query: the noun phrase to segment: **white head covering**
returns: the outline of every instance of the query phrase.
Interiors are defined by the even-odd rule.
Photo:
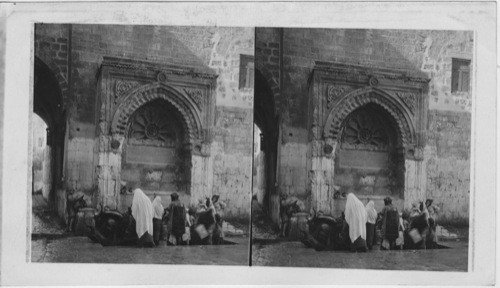
[[[152,223],[153,215],[153,208],[150,199],[146,196],[142,190],[138,188],[134,190],[134,193],[132,205],[132,215],[136,222],[136,231],[139,238],[143,236],[144,233],[149,232],[150,235],[153,235],[153,221]]]
[[[154,213],[153,217],[157,219],[162,219],[163,214],[164,212],[164,208],[161,203],[161,198],[160,196],[156,196],[152,203]]]
[[[345,213],[345,219],[349,226],[349,235],[352,242],[353,242],[359,237],[360,237],[366,240],[366,230],[367,214],[365,208],[363,204],[353,193],[349,193],[347,197]]]
[[[365,208],[367,215],[367,222],[373,224],[377,223],[376,222],[377,216],[377,212],[375,208],[374,207],[374,203],[371,199],[367,204]]]

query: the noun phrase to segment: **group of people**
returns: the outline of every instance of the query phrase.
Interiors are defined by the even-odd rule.
[[[161,241],[166,241],[167,245],[212,244],[223,244],[222,221],[222,203],[218,203],[219,196],[215,195],[200,202],[196,208],[187,209],[181,201],[177,193],[171,193],[171,202],[166,209],[162,205],[160,196],[155,195],[152,202],[141,189],[134,189],[132,204],[129,210],[118,218],[109,213],[105,214],[112,216],[96,222],[96,226],[89,237],[94,240],[104,245],[129,245],[135,242],[141,247],[151,247],[158,246]],[[136,241],[129,241],[131,239]]]
[[[384,199],[384,207],[380,213],[377,212],[373,201],[369,201],[366,206],[352,193],[348,193],[344,217],[345,219],[343,229],[349,234],[350,246],[352,251],[366,252],[379,243],[382,250],[406,249],[418,249],[437,248],[436,223],[436,218],[438,210],[436,206],[432,205],[433,201],[429,198],[424,202],[414,204],[412,210],[399,213],[398,209],[392,204],[392,200],[389,196]]]

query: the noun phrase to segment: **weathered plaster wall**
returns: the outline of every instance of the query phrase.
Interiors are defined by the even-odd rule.
[[[442,209],[443,217],[459,217],[463,219],[468,218],[468,206],[470,174],[470,127],[471,93],[451,93],[451,58],[472,59],[473,33],[464,31],[422,31],[400,30],[334,29],[283,29],[283,54],[279,55],[279,28],[258,28],[256,35],[256,67],[262,66],[272,73],[263,73],[270,83],[279,80],[279,60],[281,55],[283,62],[282,89],[277,100],[281,103],[278,109],[280,115],[282,137],[279,174],[281,192],[300,194],[307,185],[291,183],[292,179],[300,179],[299,174],[311,173],[312,166],[300,157],[312,152],[313,147],[307,148],[306,143],[311,139],[308,131],[311,119],[312,102],[308,101],[310,77],[315,61],[324,61],[405,70],[408,74],[430,78],[428,97],[429,97],[428,138],[424,162],[406,163],[406,181],[414,184],[406,186],[405,197],[409,202],[431,196]],[[315,172],[309,183],[326,183],[328,179],[319,179],[316,174],[327,174]],[[446,164],[455,165],[452,171]],[[306,191],[304,199],[311,192]]]
[[[253,55],[254,45],[254,30],[250,28],[132,26],[106,25],[59,25],[45,24],[36,26],[35,39],[35,54],[52,69],[58,78],[69,83],[69,91],[62,91],[67,109],[68,127],[68,140],[66,144],[66,158],[65,183],[68,189],[78,189],[93,193],[97,190],[98,184],[96,167],[99,163],[96,133],[96,103],[98,70],[104,56],[110,56],[187,66],[211,70],[218,74],[215,97],[217,108],[215,124],[221,124],[212,130],[211,140],[213,145],[210,158],[200,167],[206,167],[218,163],[216,168],[201,168],[204,173],[212,173],[216,179],[231,179],[235,183],[221,187],[197,187],[198,190],[204,189],[205,194],[221,194],[221,200],[239,204],[228,214],[241,215],[249,215],[249,205],[241,205],[247,199],[250,204],[252,151],[251,153],[253,89],[242,89],[238,88],[240,54]],[[228,168],[234,161],[239,167]],[[216,180],[213,185],[219,185],[224,180]],[[107,159],[114,163],[121,159]]]

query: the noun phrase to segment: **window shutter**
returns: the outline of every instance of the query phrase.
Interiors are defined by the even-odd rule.
[[[461,83],[462,84],[461,91],[466,92],[470,91],[469,90],[470,77],[469,74],[470,74],[469,71],[466,71],[462,72]]]

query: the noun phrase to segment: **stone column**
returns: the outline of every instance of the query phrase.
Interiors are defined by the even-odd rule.
[[[121,165],[121,160],[122,146],[125,138],[121,135],[115,134],[113,136],[103,135],[99,135],[99,142],[98,163],[96,169],[99,198],[99,202],[104,206],[107,206],[112,209],[117,209],[119,206],[119,198],[121,185],[120,181]]]
[[[309,172],[309,180],[311,192],[311,210],[313,207],[317,211],[321,211],[327,214],[333,214],[334,210],[334,195],[335,191],[334,186],[334,152],[337,145],[337,141],[328,140],[324,142],[322,141],[314,140],[310,143],[311,147],[311,162]]]
[[[203,198],[212,195],[212,177],[208,177],[213,173],[210,156],[209,149],[209,145],[203,143],[202,147],[201,152],[197,153],[193,153],[191,157],[191,170],[190,197],[190,205],[196,205],[200,199],[205,199]]]
[[[404,191],[404,208],[411,208],[412,203],[420,201],[425,201],[426,195],[426,165],[425,161],[413,159],[405,159]]]

